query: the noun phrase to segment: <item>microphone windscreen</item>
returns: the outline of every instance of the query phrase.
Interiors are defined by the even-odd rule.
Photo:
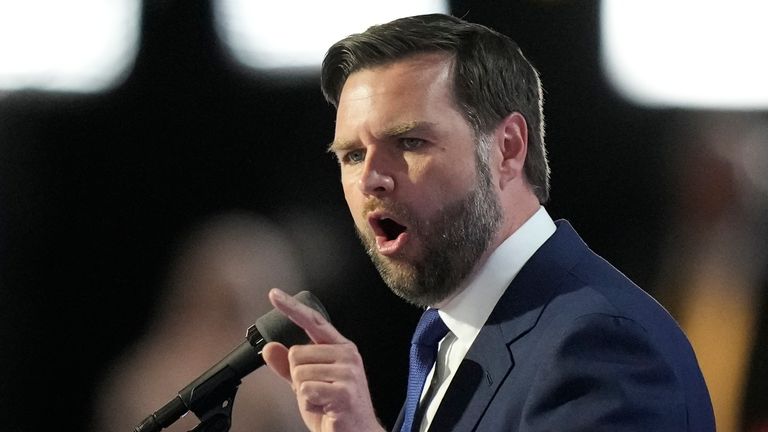
[[[255,324],[257,331],[266,342],[279,342],[288,347],[298,344],[305,344],[309,342],[309,338],[302,328],[296,325],[278,310],[274,309],[268,313],[259,318]],[[308,291],[302,291],[294,296],[295,299],[320,313],[324,318],[330,322],[329,316],[326,310],[318,298]],[[255,342],[251,340],[252,345]]]

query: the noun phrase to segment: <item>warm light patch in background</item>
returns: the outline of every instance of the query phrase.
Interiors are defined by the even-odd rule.
[[[262,70],[278,70],[289,69],[297,72],[319,70],[323,56],[330,45],[349,34],[362,32],[370,25],[384,23],[402,16],[430,13],[449,13],[449,8],[446,0],[420,0],[357,1],[351,0],[296,1],[285,0],[270,2],[247,0],[219,0],[214,3],[217,20],[217,31],[236,59],[247,66]]]
[[[93,92],[106,90],[120,83],[128,73],[134,62],[138,47],[141,6],[139,0],[0,0],[0,90],[30,89],[72,92]]]
[[[605,72],[610,81],[622,95],[639,104],[648,106],[726,109],[768,109],[768,58],[766,54],[768,2],[741,0],[716,1],[678,0],[646,0],[638,1],[616,0],[602,0],[600,13],[601,29],[601,57]]]

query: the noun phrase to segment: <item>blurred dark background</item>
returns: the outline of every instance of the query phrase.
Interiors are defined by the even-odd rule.
[[[7,94],[0,99],[0,291],[0,431],[89,430],[100,382],[123,352],[145,333],[178,247],[193,228],[214,215],[236,210],[263,215],[286,229],[298,246],[309,275],[307,286],[325,302],[337,327],[358,345],[365,360],[375,404],[383,423],[392,424],[404,395],[409,336],[420,312],[390,295],[357,243],[338,181],[336,162],[323,151],[333,137],[334,110],[322,99],[316,76],[305,76],[293,82],[250,71],[235,64],[215,34],[211,6],[207,1],[145,1],[140,48],[133,71],[122,85],[104,94],[76,95],[25,91]],[[735,169],[711,154],[694,160],[686,153],[699,142],[702,125],[716,125],[766,124],[766,112],[726,113],[640,108],[618,97],[600,72],[597,1],[538,1],[494,2],[452,1],[452,14],[495,28],[515,39],[540,72],[545,89],[545,109],[553,188],[548,210],[556,218],[568,218],[592,247],[666,305],[685,325],[688,294],[679,273],[688,267],[692,244],[673,245],[688,234],[673,229],[682,226],[706,229],[735,205],[730,200],[740,186]],[[733,431],[755,427],[768,413],[764,392],[766,353],[760,349],[767,333],[759,319],[762,308],[750,310],[739,334],[746,339],[736,404],[725,406],[734,418]],[[313,280],[312,261],[325,254],[344,258],[330,276]],[[745,291],[745,305],[766,304],[764,270]],[[739,225],[764,229],[764,203],[755,217]],[[698,172],[707,186],[694,186],[701,198],[684,188]],[[752,231],[752,240],[765,243],[764,231]]]

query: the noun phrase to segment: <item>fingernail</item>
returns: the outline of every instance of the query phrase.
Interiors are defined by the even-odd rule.
[[[275,288],[273,289],[272,290],[272,294],[274,298],[280,301],[284,301],[283,302],[286,300],[286,296],[285,295],[281,290]]]

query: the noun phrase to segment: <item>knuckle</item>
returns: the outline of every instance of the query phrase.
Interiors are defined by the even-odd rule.
[[[297,345],[293,345],[295,346],[290,347],[288,351],[288,359],[291,366],[293,367],[299,362],[300,358],[301,350],[301,346]]]
[[[308,400],[311,399],[312,394],[311,385],[307,382],[302,382],[298,384],[297,393],[303,398]]]
[[[362,358],[357,347],[352,341],[348,343],[343,345],[343,352],[345,360],[350,363],[356,365],[362,365]]]

